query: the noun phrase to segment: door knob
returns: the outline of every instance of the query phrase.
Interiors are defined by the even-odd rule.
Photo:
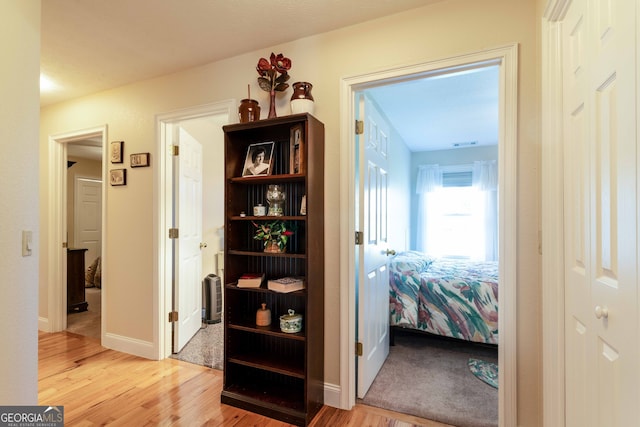
[[[596,318],[600,319],[603,318],[607,319],[608,317],[608,308],[606,307],[596,306],[595,309],[595,314]]]
[[[199,248],[200,246],[200,249],[206,248],[207,247],[207,243],[203,242],[204,243],[200,243]]]
[[[389,255],[391,255],[392,256],[396,254],[396,251],[392,249],[387,249],[386,252],[387,257]]]

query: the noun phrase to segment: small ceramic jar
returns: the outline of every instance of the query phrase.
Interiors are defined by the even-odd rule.
[[[280,316],[280,327],[282,332],[289,333],[296,333],[301,331],[302,327],[302,314],[295,314],[295,310],[289,309],[287,315]]]
[[[266,303],[262,303],[261,308],[257,310],[256,315],[256,325],[259,326],[269,326],[271,323],[271,310],[267,308],[266,307]]]
[[[239,108],[239,119],[240,123],[252,122],[260,120],[260,107],[257,101],[252,99],[242,99]]]
[[[266,207],[261,204],[259,204],[253,207],[253,215],[256,216],[265,216],[266,214]]]

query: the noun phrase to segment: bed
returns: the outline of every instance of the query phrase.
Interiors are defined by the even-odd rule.
[[[498,344],[498,263],[435,258],[413,250],[396,254],[390,262],[390,324],[392,328],[397,327],[420,331],[438,335],[487,344]]]

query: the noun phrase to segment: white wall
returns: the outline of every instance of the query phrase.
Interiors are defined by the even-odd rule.
[[[41,151],[47,159],[46,136],[107,123],[109,128],[108,140],[124,139],[127,152],[149,152],[155,158],[155,114],[233,98],[242,99],[249,82],[265,113],[268,95],[257,87],[255,70],[256,60],[272,52],[283,53],[292,59],[291,79],[313,82],[317,116],[325,125],[326,140],[325,201],[326,294],[325,347],[325,382],[340,387],[339,351],[341,327],[339,294],[342,284],[339,276],[341,257],[339,245],[340,189],[340,79],[381,69],[431,61],[517,42],[519,46],[518,121],[518,308],[518,406],[520,426],[540,426],[541,413],[540,320],[539,256],[537,250],[538,210],[538,138],[539,72],[537,35],[536,2],[528,0],[446,0],[422,8],[245,54],[214,63],[48,107],[42,110],[41,131]],[[126,187],[107,188],[108,268],[111,288],[105,306],[111,313],[105,326],[107,332],[145,343],[153,341],[153,277],[152,173],[130,180]],[[48,239],[47,214],[44,202],[41,218],[42,248]],[[47,259],[42,253],[40,264],[41,289],[47,289]],[[278,115],[287,114],[288,91],[278,98]],[[41,169],[41,180],[46,181],[49,172],[46,166]],[[46,307],[42,297],[40,314],[46,317]]]
[[[2,180],[0,200],[0,270],[2,274],[0,285],[0,334],[4,348],[0,353],[0,405],[37,405],[37,327],[39,235],[38,154],[40,21],[40,1],[1,1],[0,6],[0,98],[0,132],[4,149],[0,161]],[[22,257],[22,230],[30,230],[33,234],[32,256]]]

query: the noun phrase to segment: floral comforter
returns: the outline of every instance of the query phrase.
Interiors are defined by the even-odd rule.
[[[494,344],[498,344],[498,263],[432,258],[419,252],[410,251],[397,254],[390,263],[390,325],[420,330],[436,334],[470,341]]]

